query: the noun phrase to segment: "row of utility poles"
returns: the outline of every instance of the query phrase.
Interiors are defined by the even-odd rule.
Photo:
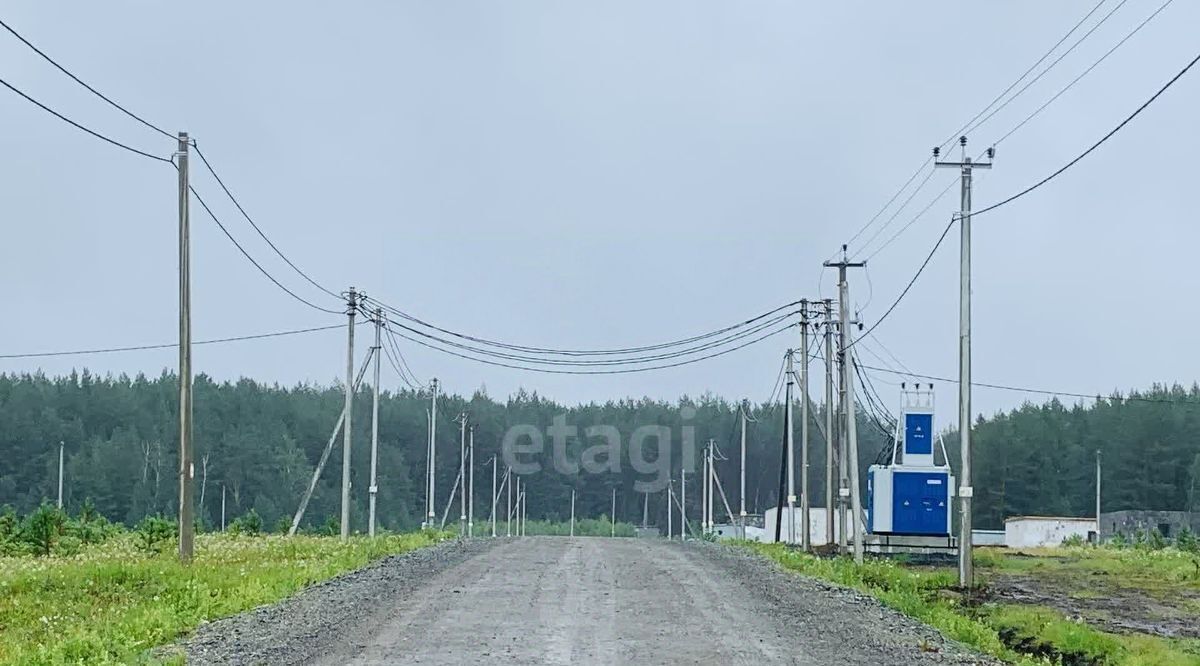
[[[854,557],[861,562],[863,554],[862,504],[859,483],[853,360],[847,356],[852,345],[851,323],[847,269],[865,267],[865,262],[850,262],[844,245],[841,261],[824,261],[825,267],[838,269],[838,318],[834,323],[831,300],[819,301],[818,314],[823,314],[826,374],[826,508],[832,505],[833,460],[837,459],[838,546],[845,550],[847,531],[845,514],[848,497],[854,529]],[[190,301],[189,136],[180,131],[175,159],[178,170],[179,252],[179,558],[190,562],[194,547],[192,378]],[[959,161],[938,161],[939,149],[934,149],[935,167],[959,168],[961,176],[961,203],[958,218],[961,233],[959,362],[960,483],[959,584],[971,586],[973,575],[971,561],[972,496],[970,457],[971,435],[971,303],[970,285],[972,169],[991,167],[992,149],[987,150],[988,162],[976,162],[965,155],[966,137],[959,139],[964,154]],[[797,379],[794,372],[794,351],[787,354],[786,440],[783,454],[787,472],[780,485],[785,485],[789,522],[798,496],[802,513],[802,542],[809,547],[808,468],[807,464],[809,407],[808,386],[810,302],[802,302],[801,349],[804,359]],[[341,428],[343,440],[340,536],[345,541],[350,533],[350,488],[353,394],[358,385],[354,375],[354,323],[363,295],[351,287],[347,295],[348,334],[345,395],[345,406],[333,436]],[[373,536],[376,528],[378,416],[382,313],[378,308],[374,311],[375,341],[367,360],[374,356],[374,390],[368,530]],[[463,487],[459,531],[468,536],[473,528],[473,508],[468,510],[467,487],[473,485],[473,427],[470,450],[467,443],[467,419],[461,416],[460,482]],[[429,426],[426,526],[432,526],[435,516],[436,425],[438,386],[436,378],[432,384]],[[801,387],[801,490],[796,496],[791,421],[793,383],[798,379]],[[745,424],[749,417],[744,404],[740,410],[742,420],[741,529],[745,528]],[[332,437],[292,524],[293,534],[297,528],[333,442]],[[829,414],[833,390],[833,337],[837,335],[836,361],[839,366],[838,419]],[[712,529],[711,484],[706,479],[704,528]],[[719,480],[713,472],[713,444],[706,453],[706,478]],[[522,531],[526,497],[518,491],[516,509]],[[832,513],[826,510],[827,535],[833,532]],[[785,492],[780,488],[780,517]],[[668,502],[674,497],[668,487]],[[572,531],[574,499],[572,494]]]

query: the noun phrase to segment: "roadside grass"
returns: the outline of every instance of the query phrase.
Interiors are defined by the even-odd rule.
[[[148,649],[167,644],[206,622],[280,600],[309,585],[365,565],[379,558],[427,546],[449,537],[445,533],[425,532],[412,534],[352,538],[346,545],[331,537],[198,535],[194,563],[184,566],[177,561],[169,541],[161,553],[140,548],[133,535],[124,535],[69,557],[0,557],[0,664],[112,664],[143,660]]]
[[[949,638],[1012,664],[1062,663],[1125,666],[1179,666],[1200,664],[1200,641],[1164,639],[1150,636],[1109,634],[1070,619],[1050,608],[988,603],[977,605],[966,603],[956,591],[957,573],[947,568],[909,567],[889,559],[871,559],[858,566],[849,558],[821,558],[795,551],[780,544],[736,542],[779,563],[785,569],[849,587],[877,598],[887,606],[936,628]],[[981,549],[975,563],[982,567],[1025,569],[1039,566],[1034,557],[1014,557]],[[1138,571],[1156,567],[1174,570],[1175,564],[1165,558],[1161,561],[1132,560],[1112,567],[1132,567]]]

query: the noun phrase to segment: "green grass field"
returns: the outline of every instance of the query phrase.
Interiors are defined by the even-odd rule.
[[[197,536],[194,563],[181,566],[168,545],[163,553],[148,552],[128,533],[68,557],[0,557],[0,664],[99,664],[128,663],[144,660],[148,649],[173,642],[202,623],[280,600],[304,587],[363,566],[382,557],[428,546],[447,537],[438,533],[354,537],[344,545],[334,537],[236,536],[209,534]]]
[[[954,591],[958,583],[955,569],[947,567],[908,566],[892,560],[870,559],[858,566],[849,558],[817,558],[777,544],[738,543],[772,559],[788,570],[854,588],[877,598],[890,607],[939,629],[948,637],[1013,664],[1065,663],[1122,666],[1194,666],[1200,663],[1200,640],[1163,638],[1149,635],[1107,633],[1050,608],[1006,603],[971,602]],[[976,559],[978,574],[983,581],[996,572],[1039,572],[1057,580],[1075,577],[1085,587],[1101,577],[1108,584],[1133,588],[1146,585],[1159,594],[1170,594],[1170,590],[1190,589],[1200,581],[1193,578],[1193,556],[1171,549],[1144,551],[1085,548],[1074,548],[1018,553],[980,549]]]

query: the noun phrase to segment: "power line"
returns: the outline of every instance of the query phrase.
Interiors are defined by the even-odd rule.
[[[411,381],[407,373],[402,369],[395,359],[392,349],[388,344],[382,344],[381,349],[391,366],[401,380],[410,388],[416,391],[421,389]],[[395,344],[391,337],[390,332],[388,332],[388,339],[391,346]]]
[[[953,187],[959,181],[955,180],[950,180],[945,188],[935,197],[905,225],[898,230],[881,245],[863,260],[865,263],[869,261],[889,246],[901,235],[914,224],[925,216],[925,214],[945,196]]]
[[[1098,394],[1087,394],[1075,392],[1051,390],[1035,388],[972,381],[970,386],[1027,393],[1056,396],[1073,397],[1098,400],[1114,400],[1138,402],[1180,404],[1200,404],[1197,400],[1179,400],[1152,398],[1137,396],[1102,396]],[[863,369],[899,375],[905,375],[933,381],[941,381],[958,385],[959,379],[910,372],[905,373],[890,369],[864,365],[860,365]]]
[[[1199,53],[1185,66],[1133,112],[1091,146],[1069,162],[1038,182],[1007,198],[970,214],[972,218],[991,211],[1008,204],[1032,192],[1049,182],[1069,169],[1096,150],[1146,109],[1193,67],[1200,58]],[[946,237],[958,216],[954,215],[951,219],[917,271],[901,293],[886,311],[863,335],[868,335],[879,326],[904,298],[926,267]],[[853,346],[857,341],[849,343],[848,348]]]
[[[970,215],[974,217],[989,212],[1014,201],[1028,194],[1044,185],[1072,167],[1102,145],[1135,118],[1193,67],[1200,58],[1200,53],[1191,60],[1191,61],[1130,115],[1085,151],[1059,169],[1027,188],[999,202],[986,207]]]
[[[550,359],[496,351],[457,342],[436,336],[393,320],[390,323],[413,334],[453,347],[499,359],[530,363],[538,365],[563,366],[613,366],[639,364],[686,356],[725,345],[752,335],[766,328],[795,316],[799,312],[794,311],[783,313],[759,323],[749,328],[700,345],[652,355],[610,359],[569,360],[559,359]]]
[[[439,347],[426,341],[397,332],[395,334],[410,341],[440,352],[467,360],[499,367],[549,374],[578,375],[604,375],[637,373],[678,367],[718,357],[744,348],[772,337],[794,326],[791,322],[781,327],[733,347],[729,347],[714,353],[673,363],[654,366],[609,370],[564,370],[533,367],[502,362],[476,357]]]
[[[197,143],[193,140],[192,144],[205,167],[240,213],[268,245],[286,264],[307,281],[321,291],[335,298],[341,298],[339,294],[333,292],[317,282],[295,264],[278,248],[251,217],[223,181],[209,162]]]
[[[395,338],[394,334],[389,327],[385,317],[383,320],[383,329],[386,334],[387,343],[390,345],[390,352],[386,345],[384,349],[388,352],[389,360],[398,374],[405,383],[415,390],[420,390],[420,382],[416,374],[412,371],[400,350]]]
[[[80,130],[110,144],[143,157],[162,162],[171,163],[170,159],[151,154],[115,140],[83,125],[67,117],[35,99],[1,78],[0,83],[13,92],[50,114]]]
[[[175,140],[175,136],[135,114],[83,81],[33,44],[0,18],[0,25],[40,56],[70,78],[109,104],[140,123],[170,139]]]
[[[1091,65],[1043,104],[994,142],[993,146],[998,145],[1014,133],[1019,130],[1070,89],[1103,62],[1175,0],[1167,0],[1151,14]]]
[[[1015,80],[994,99],[970,119],[967,123],[951,134],[949,138],[942,142],[938,147],[944,147],[951,143],[981,117],[1006,96],[1043,62],[1049,57],[1097,11],[1108,0],[1101,0],[1088,12],[1062,37]],[[880,210],[847,241],[847,245],[851,244],[885,212],[891,205],[909,186],[934,158],[928,157],[921,164]],[[914,191],[909,200],[923,188],[928,181],[927,177]],[[1042,72],[1042,76],[1055,66],[1063,58],[1059,58]],[[1013,100],[1022,93],[1024,89],[1013,96]],[[1070,48],[1073,50],[1080,43],[1078,42]],[[1122,0],[1122,5],[1127,0]],[[923,211],[917,218],[924,214]],[[869,241],[863,245],[869,245]],[[1102,21],[1096,27],[1103,23]],[[891,240],[886,243],[890,244]],[[856,252],[856,256],[860,253]]]
[[[937,170],[931,168],[926,176],[918,186],[892,214],[887,220],[872,233],[862,245],[863,248],[869,247],[872,242],[884,231],[889,227],[915,197],[924,187],[934,175]],[[855,253],[861,253],[862,249]]]
[[[369,296],[367,301],[384,309],[412,323],[461,339],[489,346],[520,352],[549,355],[570,356],[596,356],[629,354],[660,350],[689,344],[721,335],[748,326],[778,313],[783,310],[801,304],[799,300],[781,305],[771,310],[734,324],[702,334],[678,340],[636,347],[600,349],[561,349],[511,344],[487,339],[458,332],[429,323]],[[397,323],[411,331],[407,326]]]
[[[344,314],[344,313],[319,306],[303,298],[284,285],[259,264],[235,238],[221,222],[193,186],[189,185],[188,188],[208,215],[217,225],[224,234],[250,263],[254,265],[262,274],[283,291],[298,301],[316,310],[330,314]]]
[[[1021,95],[1071,53],[1125,4],[1129,0],[1120,0],[1120,2],[1065,51],[1019,90],[980,120],[979,117],[983,112],[943,143],[942,147],[964,133],[969,133],[983,124]],[[1096,11],[1107,1],[1102,0],[1087,14],[1032,67],[1023,74],[1008,90],[1009,90],[1022,80],[1072,34]],[[989,107],[995,104],[1001,98],[996,98]]]
[[[118,347],[63,351],[5,354],[0,355],[0,359],[15,359],[89,355],[163,349],[178,347],[178,342],[171,343]],[[194,341],[192,345],[206,345],[295,335],[342,328],[342,324],[281,331],[276,332]]]

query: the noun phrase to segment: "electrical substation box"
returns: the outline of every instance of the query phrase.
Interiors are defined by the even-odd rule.
[[[933,425],[934,405],[932,387],[922,392],[919,383],[914,390],[902,389],[900,420],[892,446],[884,450],[888,457],[869,467],[867,483],[867,531],[874,534],[924,536],[949,536],[951,529],[950,505],[955,481],[947,462],[944,446],[941,450],[941,464],[936,459]]]

